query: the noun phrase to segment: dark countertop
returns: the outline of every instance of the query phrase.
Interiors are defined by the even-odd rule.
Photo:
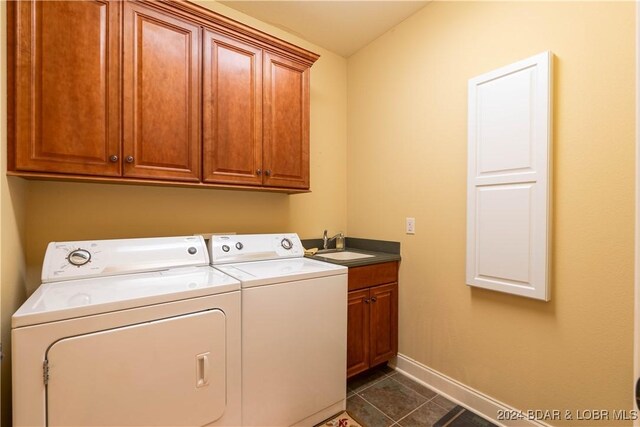
[[[313,256],[305,255],[309,258],[340,265],[348,267],[354,267],[401,260],[400,251],[400,242],[395,242],[366,239],[347,237],[345,240],[345,250],[340,252],[346,251],[367,254],[373,256],[369,257],[350,260],[337,260],[323,257],[321,252]],[[306,249],[317,248],[322,248],[322,239],[308,239],[301,242]],[[329,245],[333,252],[337,252],[335,249],[335,241]]]

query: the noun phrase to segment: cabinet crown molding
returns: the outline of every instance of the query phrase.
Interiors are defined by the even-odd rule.
[[[246,40],[254,43],[258,42],[264,48],[268,48],[308,66],[312,65],[319,59],[320,55],[313,52],[261,31],[187,0],[137,0],[137,2],[151,4],[155,7],[162,7],[182,11],[189,14],[191,20],[195,17],[203,20],[202,25],[210,27],[213,26],[216,30],[230,32],[231,36],[247,38]]]

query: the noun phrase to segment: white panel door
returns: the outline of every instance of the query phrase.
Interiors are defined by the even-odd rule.
[[[225,314],[219,310],[209,310],[151,322],[62,339],[53,344],[48,351],[49,377],[47,388],[47,404],[48,426],[201,426],[211,423],[223,415],[226,404],[226,383]]]
[[[549,271],[551,140],[551,52],[546,52],[469,80],[468,131],[467,238],[467,263],[466,282],[470,285],[543,300],[549,300]]]

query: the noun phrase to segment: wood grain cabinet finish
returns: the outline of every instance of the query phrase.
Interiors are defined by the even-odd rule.
[[[309,190],[309,70],[318,55],[189,2],[180,0],[117,0],[47,1],[7,1],[8,23],[8,174],[37,179],[58,179],[103,182],[259,189],[295,193]]]
[[[369,332],[370,328],[369,324],[370,320],[369,305],[369,289],[364,290],[348,292],[348,329],[347,334],[348,338],[347,355],[347,376],[350,377],[369,368]]]
[[[206,29],[204,33],[203,98],[203,181],[215,183],[233,183],[262,185],[262,50],[258,47],[228,37]]]
[[[196,24],[132,2],[125,2],[124,7],[124,65],[123,69],[124,103],[123,140],[124,176],[129,177],[200,181],[200,27]]]
[[[120,176],[120,104],[119,81],[120,53],[120,3],[111,1],[9,1],[7,5],[10,18],[8,39],[13,64],[9,71],[9,170],[35,171],[108,176]]]
[[[370,330],[371,338],[369,363],[371,367],[387,361],[397,354],[398,324],[398,283],[374,287],[370,289]]]
[[[397,262],[392,262],[385,266],[381,264],[350,268],[349,273],[350,290],[352,286],[352,270],[356,272],[358,290],[351,290],[348,294],[348,322],[347,345],[347,377],[351,377],[372,367],[388,361],[397,354],[398,344],[398,301]],[[380,284],[380,276],[372,280],[370,287],[364,287],[359,279],[366,276],[375,277],[373,273],[392,269],[397,273],[390,279],[391,283]]]
[[[265,175],[264,184],[268,186],[299,188],[309,188],[309,67],[280,56],[266,52],[264,66],[264,163]]]

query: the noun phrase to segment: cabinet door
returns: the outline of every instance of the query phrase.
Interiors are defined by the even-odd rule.
[[[204,36],[203,75],[203,182],[231,183],[261,185],[262,180],[262,52],[259,48],[205,29]]]
[[[124,99],[124,173],[125,177],[150,178],[189,181],[199,181],[200,169],[200,26],[132,2],[126,2],[124,6],[124,65],[123,69]]]
[[[373,366],[387,361],[397,354],[398,306],[398,286],[396,282],[391,284],[378,286],[370,289],[370,365]]]
[[[95,175],[120,175],[120,154],[119,65],[120,3],[108,1],[21,1],[13,3],[10,9],[16,33],[15,43],[12,47],[15,82],[14,90],[13,145],[15,157],[10,160],[10,168],[18,170]]]
[[[309,188],[309,68],[305,66],[272,53],[265,51],[264,58],[264,140],[263,149],[264,185],[274,187]]]
[[[347,334],[347,378],[359,373],[365,371],[369,366],[369,310],[370,302],[368,289],[353,291],[348,293],[348,311]]]

